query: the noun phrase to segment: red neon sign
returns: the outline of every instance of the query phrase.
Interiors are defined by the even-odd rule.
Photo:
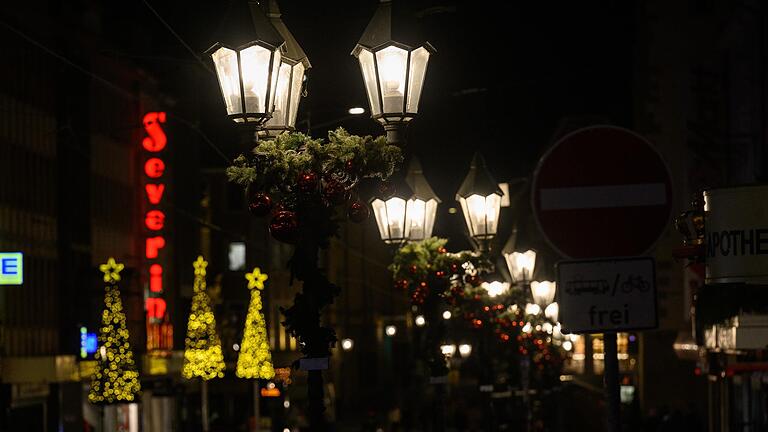
[[[144,115],[143,121],[145,130],[149,136],[143,139],[142,144],[145,149],[150,152],[158,152],[164,149],[167,142],[167,138],[160,124],[166,121],[166,112],[150,112]]]
[[[163,290],[162,277],[163,270],[161,265],[157,264],[152,264],[149,269],[150,279],[150,291],[156,293],[162,293]]]
[[[149,229],[155,231],[161,230],[164,226],[165,215],[162,211],[158,210],[151,210],[146,213],[145,219],[145,226]]]
[[[145,190],[150,204],[156,205],[160,203],[164,192],[165,186],[164,184],[145,184]]]
[[[165,315],[167,305],[164,299],[160,297],[148,297],[145,304],[146,305],[147,313],[150,318],[162,319]]]
[[[158,258],[159,250],[165,247],[165,241],[164,237],[160,236],[150,237],[146,239],[146,247],[145,254],[146,258],[151,259]]]
[[[157,207],[162,204],[166,182],[162,181],[166,167],[164,160],[160,152],[166,148],[168,141],[162,126],[167,117],[165,112],[147,112],[143,118],[143,124],[147,136],[142,139],[142,146],[149,154],[149,158],[144,162],[143,171],[147,178],[151,180],[144,185],[147,200],[144,215],[144,225],[148,231],[145,240],[145,256],[148,262],[148,290],[145,306],[147,317],[147,349],[172,349],[172,327],[169,322],[166,309],[167,305],[163,297],[163,266],[154,260],[160,259],[160,253],[166,245],[165,237],[161,234],[166,224],[166,216],[163,210]]]
[[[155,157],[149,159],[145,162],[144,171],[147,176],[154,179],[161,177],[163,175],[165,168],[165,164],[162,159]]]

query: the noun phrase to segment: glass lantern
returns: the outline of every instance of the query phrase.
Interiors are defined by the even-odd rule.
[[[281,18],[280,10],[275,0],[269,0],[267,16],[274,27],[286,42],[283,50],[278,73],[277,87],[275,91],[274,110],[271,117],[266,123],[261,132],[265,136],[274,137],[284,132],[295,130],[296,119],[303,88],[306,71],[312,67],[307,56]]]
[[[279,70],[282,56],[281,49],[286,42],[267,19],[257,2],[248,2],[252,28],[242,34],[218,42],[207,51],[211,55],[228,115],[234,122],[253,125],[259,127],[269,120],[274,109]],[[237,29],[227,29],[233,32]]]
[[[410,165],[405,180],[406,183],[410,188],[413,194],[406,204],[406,211],[409,221],[409,228],[407,238],[408,241],[420,241],[432,236],[437,208],[440,200],[430,186],[423,174],[423,170],[419,161],[415,156],[410,160]]]
[[[556,291],[556,286],[555,282],[547,281],[535,281],[531,283],[531,292],[535,303],[543,308],[545,308],[551,304],[554,300]]]
[[[485,248],[488,242],[496,236],[502,197],[503,193],[488,171],[483,158],[480,154],[476,153],[471,163],[470,170],[457,193],[456,198],[460,203],[470,237],[476,241],[481,249]]]

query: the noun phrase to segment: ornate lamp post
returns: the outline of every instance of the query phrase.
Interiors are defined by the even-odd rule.
[[[235,21],[223,26],[225,33],[222,38],[207,51],[212,57],[229,118],[236,122],[251,125],[259,129],[270,119],[274,110],[275,96],[278,83],[278,74],[282,56],[281,49],[285,43],[284,39],[269,21],[256,1],[248,1],[247,11],[234,10],[227,21]]]
[[[542,308],[545,308],[553,302],[556,291],[556,283],[549,281],[545,281],[539,282],[535,281],[531,283],[531,292],[535,303]]]
[[[419,241],[431,237],[437,209],[437,205],[440,201],[424,177],[418,158],[412,157],[407,175],[395,185],[395,193],[388,197],[381,195],[375,196],[371,201],[373,211],[382,240],[386,243],[400,246],[410,241]]]
[[[278,72],[277,86],[275,90],[274,112],[261,131],[262,134],[268,137],[274,137],[286,131],[294,131],[299,102],[302,96],[302,90],[306,71],[312,67],[307,56],[281,18],[280,10],[275,0],[269,0],[267,15],[271,23],[285,42]]]
[[[501,200],[503,193],[487,169],[484,158],[476,152],[471,163],[469,172],[455,196],[461,206],[470,237],[474,240],[481,252],[487,251],[491,240],[496,236],[498,225]]]
[[[368,98],[372,117],[384,126],[389,144],[401,145],[404,141],[403,132],[409,121],[416,117],[428,62],[435,49],[427,42],[415,41],[396,33],[397,28],[393,28],[393,3],[389,0],[381,0],[379,6],[352,53],[359,61]]]

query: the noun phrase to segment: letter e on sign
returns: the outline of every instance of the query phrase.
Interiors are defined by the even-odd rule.
[[[23,254],[19,252],[15,252],[13,253],[0,253],[0,285],[22,285],[23,281]]]

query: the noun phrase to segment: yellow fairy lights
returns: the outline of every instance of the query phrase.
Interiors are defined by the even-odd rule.
[[[251,299],[246,320],[244,333],[237,362],[236,375],[242,378],[272,379],[276,374],[272,363],[270,349],[268,341],[265,321],[262,311],[262,303],[260,292],[264,287],[264,283],[268,278],[268,274],[262,274],[258,267],[251,272],[245,275],[248,282],[248,287],[251,291]]]
[[[105,288],[105,308],[102,314],[102,324],[98,338],[100,347],[95,354],[97,367],[92,379],[88,398],[91,403],[98,404],[109,404],[135,401],[136,394],[140,391],[140,385],[129,341],[129,333],[126,327],[126,318],[123,310],[118,287],[115,283],[120,280],[119,272],[124,268],[124,264],[116,263],[113,258],[109,258],[108,262],[100,266],[100,270],[104,273],[104,280],[107,284]]]
[[[185,340],[186,344],[182,374],[187,380],[197,377],[207,380],[223,377],[225,366],[220,339],[216,331],[216,323],[207,292],[205,279],[207,263],[200,255],[193,264],[195,270],[194,291],[191,310],[188,321],[187,335]]]
[[[114,283],[118,282],[122,279],[119,274],[124,268],[124,264],[120,263],[116,263],[115,259],[111,256],[106,263],[99,266],[100,271],[104,273],[103,279],[105,283]]]
[[[261,290],[265,288],[264,282],[268,279],[268,275],[261,272],[260,268],[256,267],[252,272],[245,275],[245,276],[248,281],[248,288],[250,289],[257,288]]]

